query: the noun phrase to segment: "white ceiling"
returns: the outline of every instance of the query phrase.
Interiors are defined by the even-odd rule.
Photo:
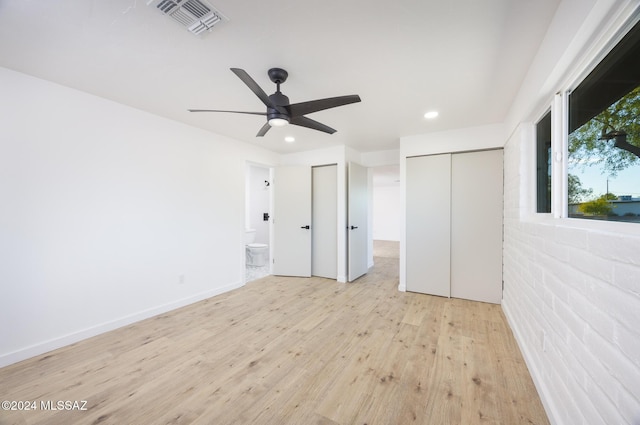
[[[195,36],[142,0],[1,0],[0,5],[0,65],[175,120],[284,153],[344,144],[362,152],[397,149],[400,136],[502,122],[544,35],[560,0],[333,0],[207,0],[229,19],[202,36]],[[280,66],[289,72],[289,78],[281,89],[293,103],[348,94],[359,94],[363,102],[308,115],[338,130],[333,136],[297,126],[274,128],[263,138],[254,137],[265,121],[261,116],[186,112],[190,108],[265,111],[259,99],[230,71],[231,66],[245,69],[268,94],[275,92],[275,85],[268,80],[267,69]],[[435,108],[441,114],[436,120],[426,121],[422,114]],[[283,139],[293,134],[297,142],[288,145]]]

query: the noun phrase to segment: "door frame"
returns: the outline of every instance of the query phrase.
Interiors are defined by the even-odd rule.
[[[250,171],[251,167],[269,169],[268,178],[269,186],[273,181],[274,167],[271,165],[247,160],[245,163],[245,192],[243,225],[242,229],[241,258],[241,268],[242,284],[244,285],[246,281],[246,255],[245,232],[250,223],[249,217],[250,211],[250,202],[251,190]],[[269,201],[268,212],[269,216],[268,231],[268,244],[269,248],[268,269],[269,274],[272,274],[272,268],[273,224],[272,216],[273,214],[273,191],[269,190]]]

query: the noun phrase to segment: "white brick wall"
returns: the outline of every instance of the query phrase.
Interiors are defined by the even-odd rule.
[[[552,423],[558,425],[591,424],[640,425],[640,231],[627,232],[629,224],[607,227],[610,223],[599,226],[579,220],[558,219],[528,213],[522,206],[532,204],[525,199],[531,196],[529,169],[524,164],[534,165],[527,156],[530,149],[524,148],[532,142],[527,126],[522,126],[505,145],[504,309],[529,366]]]

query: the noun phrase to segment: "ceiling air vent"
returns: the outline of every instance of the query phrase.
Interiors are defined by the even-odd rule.
[[[227,21],[228,19],[204,0],[150,0],[146,3],[155,7],[164,14],[169,16],[186,28],[194,34],[198,35],[206,31],[210,31],[214,26],[222,21]]]

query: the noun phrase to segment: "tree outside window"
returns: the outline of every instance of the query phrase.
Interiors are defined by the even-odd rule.
[[[640,223],[640,60],[640,27],[638,23],[577,88],[570,95],[569,102],[568,185],[569,217],[636,222]]]

